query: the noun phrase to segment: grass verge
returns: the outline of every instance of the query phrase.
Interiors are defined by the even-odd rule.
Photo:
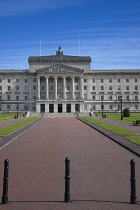
[[[90,117],[83,116],[80,118],[82,118],[92,123],[96,124],[101,127],[106,129],[107,130],[111,131],[113,133],[121,135],[136,135],[136,133],[125,129],[121,128],[120,127],[105,123],[101,121],[90,118]]]
[[[33,118],[29,118],[25,120],[24,120],[13,125],[8,126],[0,129],[0,135],[8,135],[13,132],[19,129],[20,128],[21,128],[30,123],[31,123],[40,118],[41,117],[31,117]]]
[[[127,139],[135,143],[140,145],[140,136],[132,136],[128,137],[124,137]]]

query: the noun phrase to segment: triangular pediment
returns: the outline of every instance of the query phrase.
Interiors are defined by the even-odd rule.
[[[37,70],[36,72],[39,73],[82,73],[85,71],[82,69],[78,68],[62,64],[57,64],[55,65],[54,65],[42,68]]]

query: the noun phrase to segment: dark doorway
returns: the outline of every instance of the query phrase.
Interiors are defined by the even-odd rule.
[[[44,114],[45,110],[45,104],[41,104],[41,112],[43,112]]]
[[[58,104],[58,113],[62,113],[62,104]]]
[[[49,104],[49,113],[54,113],[54,104]]]
[[[75,104],[75,111],[81,112],[80,111],[80,104]]]
[[[71,113],[71,104],[67,104],[67,112],[70,113]]]

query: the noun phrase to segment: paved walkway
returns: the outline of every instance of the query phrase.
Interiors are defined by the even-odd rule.
[[[44,210],[48,209],[53,210],[85,210],[89,209],[94,210],[120,210],[139,209],[139,205],[129,205],[130,191],[130,160],[134,159],[136,162],[137,185],[140,186],[140,158],[129,152],[95,130],[75,118],[44,118],[22,135],[6,147],[1,150],[0,161],[1,168],[3,168],[3,162],[6,158],[10,160],[9,183],[9,204],[5,205],[0,204],[0,210]],[[64,161],[67,156],[71,158],[71,193],[72,203],[69,204],[63,203],[64,193]],[[0,170],[0,190],[2,193],[3,170]],[[137,187],[137,199],[140,203],[140,188]]]

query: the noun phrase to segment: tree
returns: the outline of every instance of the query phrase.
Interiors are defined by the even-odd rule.
[[[130,112],[128,108],[125,108],[123,111],[123,117],[130,117]]]

